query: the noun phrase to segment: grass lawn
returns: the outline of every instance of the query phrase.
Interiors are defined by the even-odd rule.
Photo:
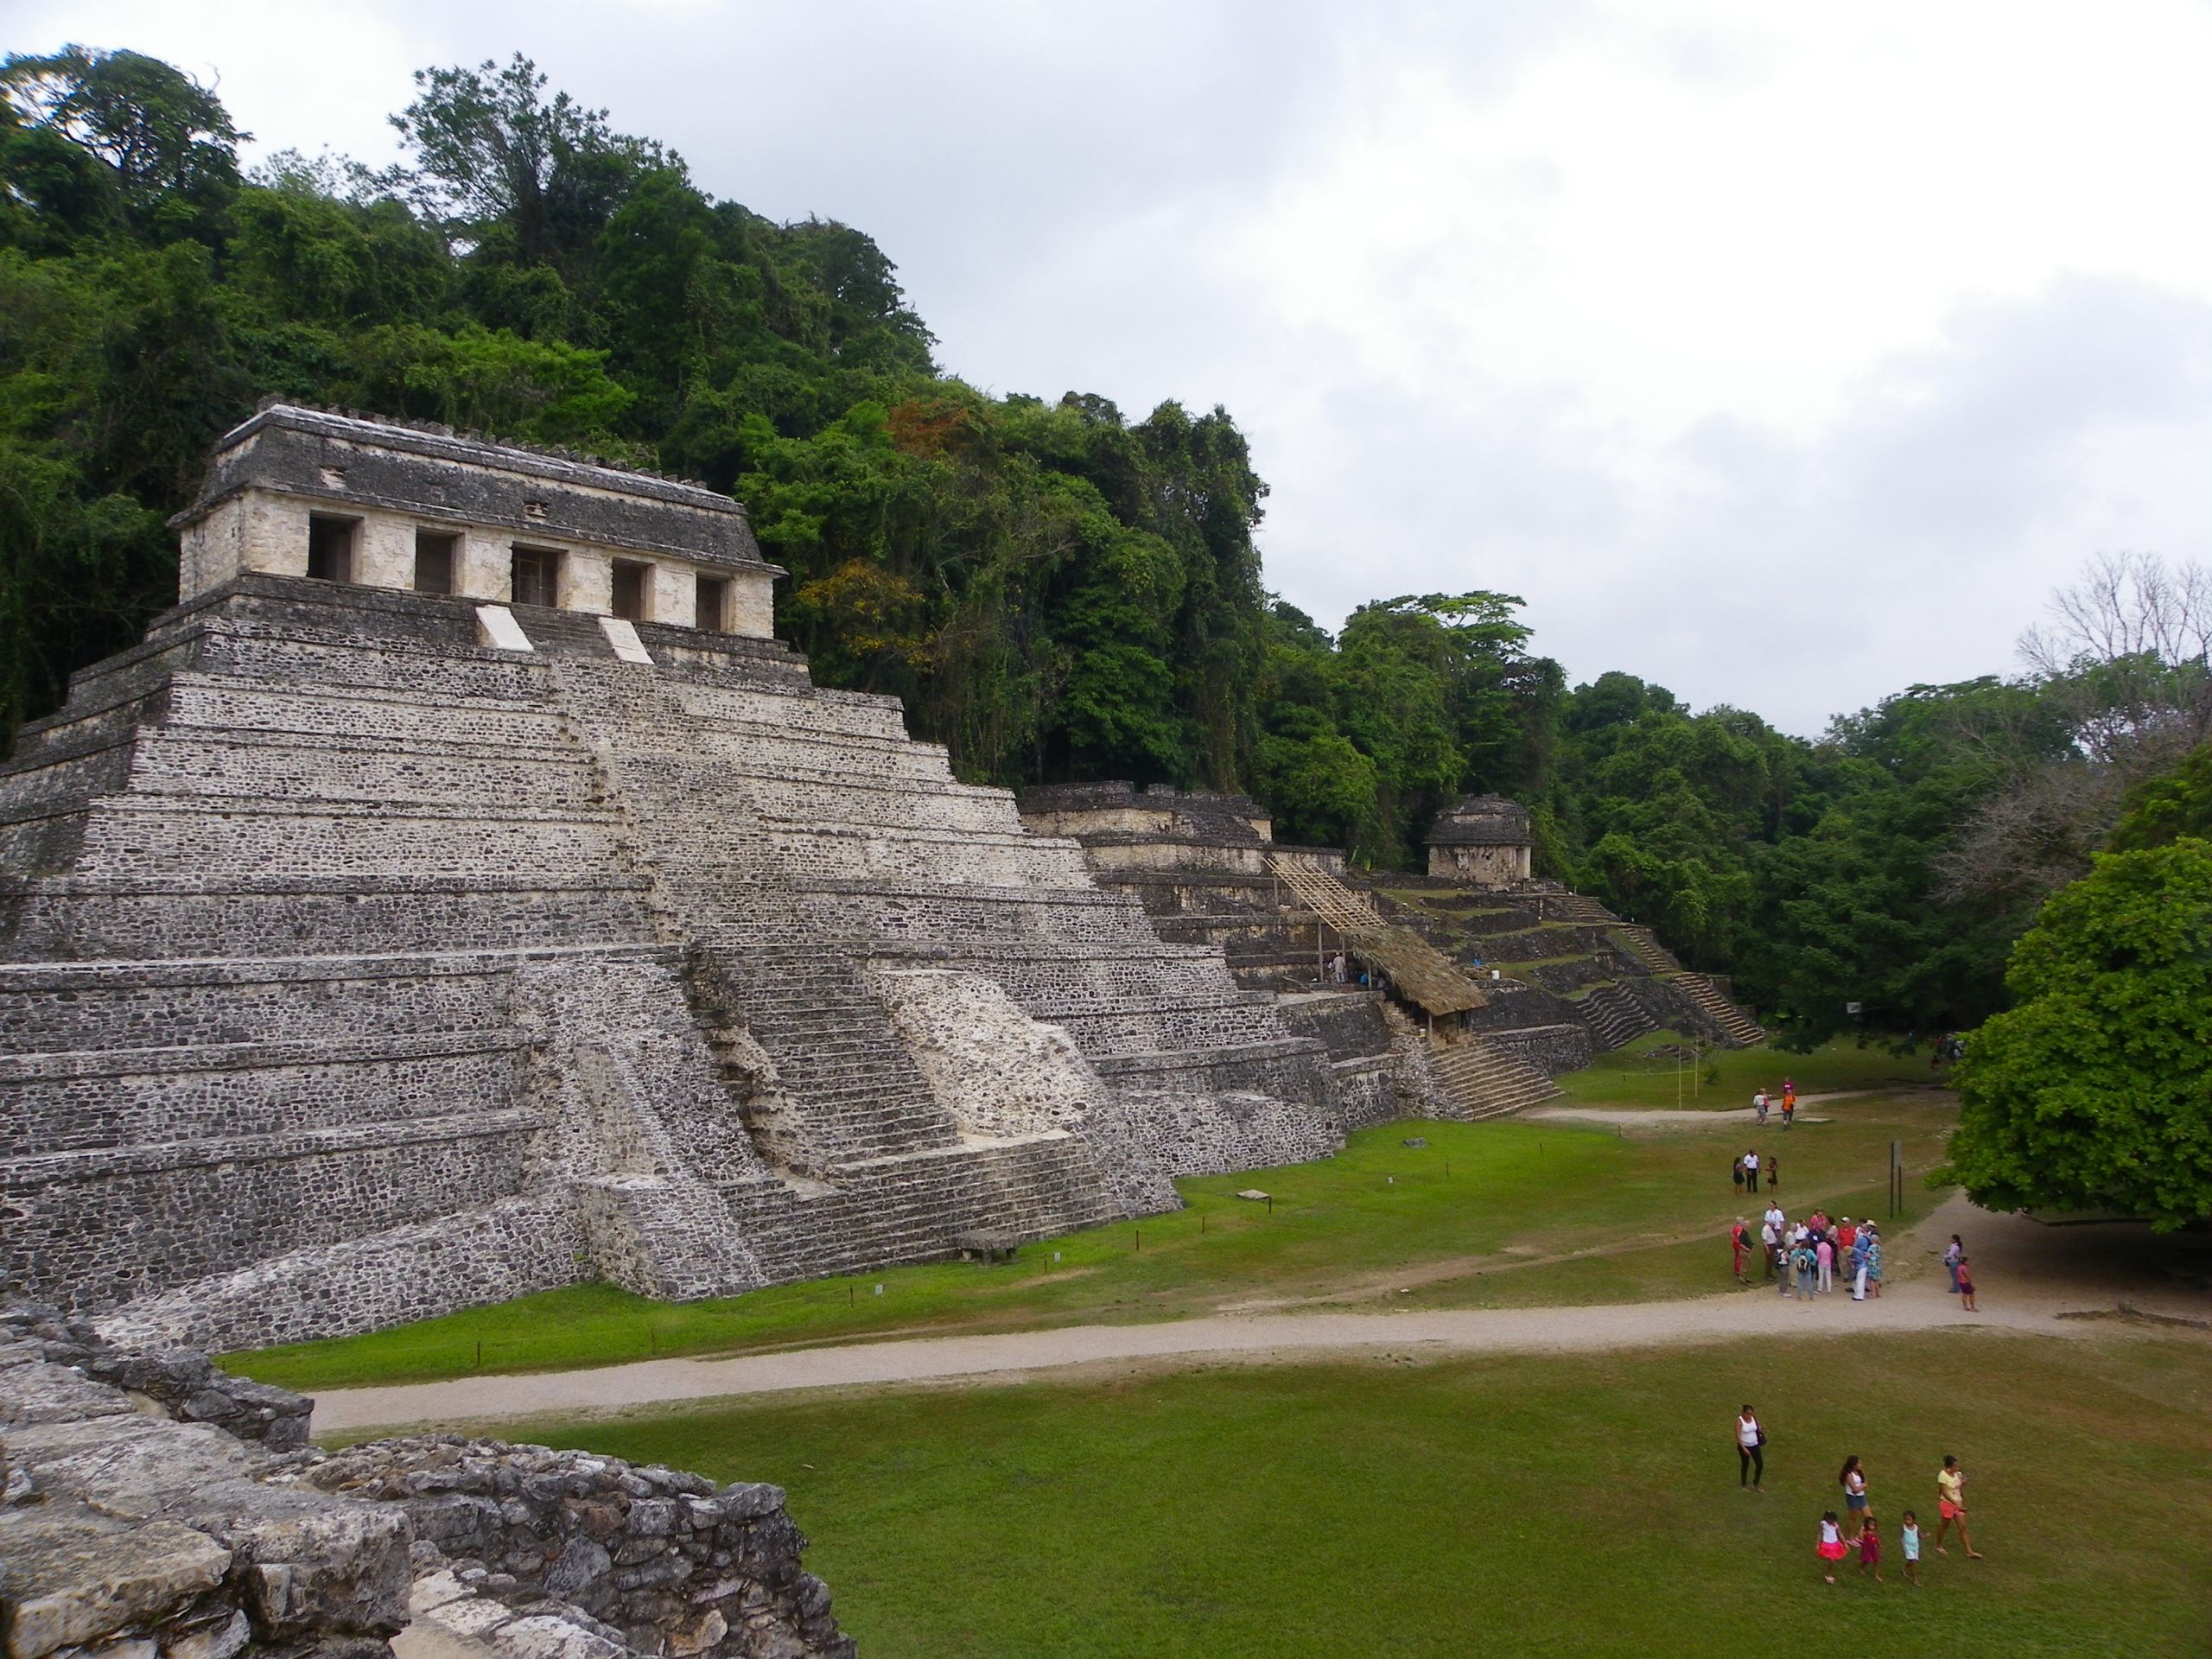
[[[1128,1373],[1100,1379],[777,1399],[528,1432],[532,1438],[785,1486],[844,1624],[871,1659],[1116,1659],[1187,1655],[1255,1659],[1782,1654],[2144,1659],[2206,1653],[2212,1564],[2212,1344],[2121,1335],[2050,1343],[1977,1332],[1814,1343],[1784,1340],[1639,1354]],[[1845,1452],[1864,1457],[1885,1546],[1883,1583],[1824,1584],[1811,1547]],[[1981,1562],[1935,1556],[1934,1475],[1947,1451],[1963,1458]],[[1767,1494],[1739,1492],[1729,1425],[1748,1398],[1770,1433]],[[1908,1503],[1921,1511],[1924,1587],[1900,1583],[1896,1519]]]
[[[1887,1089],[1926,1084],[1935,1080],[1924,1056],[1894,1056],[1872,1045],[1862,1048],[1847,1040],[1834,1040],[1802,1055],[1766,1048],[1708,1051],[1707,1060],[1719,1071],[1719,1083],[1701,1081],[1699,1068],[1655,1051],[1688,1040],[1671,1030],[1647,1033],[1623,1048],[1600,1056],[1591,1065],[1558,1079],[1569,1103],[1675,1108],[1720,1109],[1748,1108],[1757,1090],[1764,1085],[1776,1096],[1777,1116],[1781,1084],[1785,1077],[1794,1079],[1800,1096],[1833,1091]]]
[[[299,1389],[457,1376],[483,1371],[564,1369],[677,1353],[728,1352],[918,1331],[986,1330],[1084,1322],[1169,1319],[1254,1301],[1388,1299],[1414,1270],[1430,1304],[1480,1305],[1548,1293],[1560,1301],[1638,1299],[1729,1288],[1724,1233],[1739,1207],[1726,1175],[1745,1131],[1728,1123],[1647,1135],[1608,1128],[1509,1120],[1471,1124],[1418,1122],[1360,1132],[1340,1156],[1320,1163],[1178,1182],[1189,1207],[1176,1214],[1100,1228],[1026,1248],[1010,1266],[932,1263],[680,1305],[656,1304],[602,1285],[564,1288],[372,1334],[230,1357],[234,1370]],[[1932,1166],[1954,1114],[1948,1097],[1910,1094],[1840,1103],[1830,1122],[1769,1133],[1762,1145],[1783,1150],[1784,1204],[1796,1211],[1821,1198],[1841,1213],[1872,1207],[1882,1188],[1890,1137],[1904,1137],[1910,1168]],[[1570,1262],[1497,1274],[1476,1271],[1498,1262],[1595,1248],[1632,1249],[1609,1268]],[[1255,1185],[1275,1195],[1272,1212],[1233,1195]],[[1675,1253],[1648,1249],[1700,1235],[1706,1242]],[[1923,1210],[1931,1198],[1911,1181],[1908,1197]],[[1426,1148],[1402,1147],[1406,1135],[1426,1136]]]

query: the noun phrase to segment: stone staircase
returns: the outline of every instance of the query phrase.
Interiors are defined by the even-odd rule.
[[[1651,928],[1637,925],[1619,924],[1611,930],[1611,937],[1631,958],[1654,975],[1670,975],[1681,971],[1682,965],[1658,940]]]
[[[551,670],[568,715],[607,776],[609,796],[621,803],[632,856],[652,875],[654,896],[679,937],[696,942],[683,981],[728,1081],[735,1084],[747,1065],[735,1052],[741,1027],[771,1058],[792,1109],[766,1130],[765,1151],[799,1174],[823,1179],[842,1166],[956,1144],[958,1131],[892,1031],[882,1003],[861,976],[868,952],[861,941],[823,938],[804,925],[791,896],[760,879],[747,854],[760,836],[757,818],[741,802],[701,792],[692,768],[638,746],[642,734],[681,733],[691,718],[651,675],[623,664],[560,661]]]
[[[1430,1070],[1460,1108],[1451,1116],[1465,1122],[1510,1114],[1557,1096],[1561,1090],[1545,1073],[1468,1034],[1447,1043],[1430,1039],[1426,1054]]]
[[[1624,924],[1611,931],[1611,938],[1630,957],[1663,982],[1681,994],[1714,1027],[1727,1046],[1747,1047],[1764,1042],[1767,1034],[1752,1016],[1725,994],[1709,976],[1686,969],[1658,941],[1650,928]]]
[[[1363,899],[1330,874],[1294,860],[1270,855],[1268,867],[1294,894],[1342,937],[1348,951],[1388,978],[1400,993],[1433,1015],[1455,1014],[1484,1006],[1484,995],[1451,960],[1410,930],[1389,924]]]
[[[1619,919],[1601,902],[1588,895],[1564,891],[1557,893],[1548,893],[1535,897],[1534,906],[1545,919],[1618,926]]]
[[[1745,1009],[1726,995],[1708,976],[1687,970],[1676,973],[1669,982],[1686,995],[1713,1021],[1729,1046],[1749,1047],[1765,1041],[1767,1033]]]
[[[1582,1012],[1599,1047],[1608,1051],[1620,1048],[1638,1037],[1659,1028],[1659,1022],[1643,1000],[1618,985],[1607,984],[1595,987],[1582,1001]]]

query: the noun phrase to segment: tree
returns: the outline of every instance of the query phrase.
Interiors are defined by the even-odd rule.
[[[71,44],[47,56],[11,55],[0,64],[0,89],[20,120],[67,140],[79,153],[105,164],[113,182],[116,201],[141,227],[166,238],[191,234],[207,240],[211,216],[220,213],[238,186],[235,146],[251,135],[238,132],[217,97],[165,62],[131,51],[101,52]]]
[[[2013,951],[2008,982],[2017,1006],[1988,1020],[1973,1036],[1955,1075],[1962,1113],[1951,1147],[1954,1169],[1974,1200],[1990,1207],[2116,1211],[2149,1219],[2161,1231],[2212,1217],[2212,842],[2188,836],[2152,849],[2098,855],[2089,875],[2054,894]]]
[[[681,169],[682,162],[657,143],[615,133],[607,124],[608,111],[587,109],[563,91],[544,99],[548,79],[519,51],[504,69],[489,59],[473,70],[457,66],[416,72],[418,97],[391,121],[415,156],[415,167],[395,176],[458,242],[479,247],[497,235],[519,262],[564,261],[589,248],[640,174],[653,168]]]
[[[2194,749],[2173,772],[2137,785],[2123,801],[2124,813],[2110,842],[2113,851],[2139,850],[2168,844],[2183,835],[2212,841],[2212,742]]]
[[[2031,675],[2006,699],[1985,699],[1967,709],[1958,739],[1980,752],[1998,780],[1939,857],[1945,893],[1953,898],[2014,894],[2035,900],[2086,872],[2091,855],[2106,842],[2131,787],[2171,769],[2186,751],[2212,736],[2212,571],[2190,563],[2171,569],[2154,556],[2118,555],[2093,559],[2079,580],[2052,595],[2049,626],[2028,632],[2019,644]]]

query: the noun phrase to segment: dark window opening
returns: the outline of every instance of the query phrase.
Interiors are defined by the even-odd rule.
[[[310,514],[307,573],[310,578],[337,582],[349,582],[353,580],[353,546],[358,520]]]
[[[613,564],[612,610],[616,618],[635,622],[645,620],[646,583],[650,567],[640,563],[617,561]]]
[[[552,607],[557,606],[557,587],[561,554],[554,550],[516,546],[512,552],[512,602],[518,605]]]
[[[457,535],[420,530],[416,531],[413,588],[419,593],[448,595],[454,594]]]
[[[696,588],[695,626],[700,630],[719,632],[726,630],[726,619],[728,584],[726,580],[702,576],[697,579]]]

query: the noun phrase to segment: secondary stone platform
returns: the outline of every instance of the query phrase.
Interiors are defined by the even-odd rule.
[[[224,440],[202,500],[184,516],[183,603],[155,621],[143,644],[77,675],[64,709],[23,729],[0,799],[0,1274],[127,1338],[235,1346],[350,1332],[587,1278],[677,1298],[950,1254],[962,1233],[1031,1237],[1176,1205],[1169,1177],[1313,1159],[1340,1145],[1344,1119],[1327,1045],[1287,1027],[1270,994],[1238,986],[1217,944],[1163,944],[1135,897],[1097,885],[1076,841],[1026,831],[1007,791],[958,785],[940,747],[908,740],[895,699],[821,690],[766,627],[766,565],[735,505],[700,488],[413,428],[276,405]]]

